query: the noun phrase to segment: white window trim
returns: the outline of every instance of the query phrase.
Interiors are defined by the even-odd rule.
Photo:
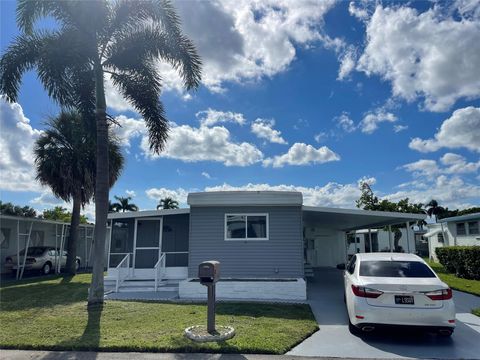
[[[224,240],[227,241],[268,241],[269,239],[269,214],[267,213],[226,213],[224,217]],[[247,235],[247,220],[248,216],[265,216],[266,218],[266,235],[268,235],[264,238],[248,238]],[[229,216],[245,216],[245,231],[246,233],[245,238],[228,238],[227,235],[227,217]]]
[[[467,221],[466,224],[466,228],[468,228],[468,235],[471,236],[476,236],[480,235],[480,231],[479,231],[475,233],[471,233],[470,230],[470,223],[477,223],[477,229],[480,230],[480,222],[473,220],[475,221]]]
[[[467,222],[457,222],[456,221],[455,226],[456,235],[460,237],[468,236],[469,235],[468,224]],[[459,224],[463,224],[464,225],[465,233],[463,234],[459,234],[458,231],[458,226]]]

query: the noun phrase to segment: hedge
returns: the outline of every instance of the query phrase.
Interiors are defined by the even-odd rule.
[[[480,246],[452,246],[450,247],[440,247],[435,249],[436,254],[439,261],[447,271],[454,274],[459,277],[469,279],[480,280]]]

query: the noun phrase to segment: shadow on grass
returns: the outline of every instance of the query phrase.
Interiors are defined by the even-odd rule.
[[[309,304],[291,304],[269,303],[247,302],[227,302],[223,301],[216,304],[216,315],[245,316],[254,318],[261,317],[267,317],[297,320],[315,320]],[[206,302],[178,302],[174,300],[161,301],[155,300],[140,300],[116,299],[110,301],[143,303],[154,304],[164,304],[180,306],[201,306],[205,307],[205,313],[207,310]]]
[[[89,283],[83,283],[63,282],[63,279],[61,283],[33,283],[26,287],[5,287],[1,289],[1,303],[2,311],[15,311],[39,308],[51,307],[57,305],[66,305],[81,301],[86,301]]]

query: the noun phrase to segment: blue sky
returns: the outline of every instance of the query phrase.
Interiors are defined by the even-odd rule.
[[[122,141],[127,163],[122,176],[111,191],[112,195],[132,195],[141,209],[154,208],[160,197],[175,196],[183,205],[188,191],[247,189],[286,189],[303,191],[306,204],[324,206],[353,207],[359,195],[358,181],[366,178],[377,194],[396,200],[405,197],[424,203],[433,198],[452,208],[480,205],[480,41],[480,5],[474,1],[463,1],[435,4],[430,2],[370,3],[340,1],[306,2],[176,2],[186,32],[196,44],[204,63],[203,84],[196,92],[184,93],[173,70],[164,64],[158,64],[165,81],[165,90],[162,97],[172,128],[166,151],[157,157],[146,149],[142,120],[111,86],[107,86],[109,111],[123,127],[116,129]],[[1,200],[30,205],[39,210],[61,203],[34,181],[31,147],[43,127],[44,119],[58,111],[36,78],[35,71],[25,74],[17,104],[0,103],[2,158],[0,162],[0,180]],[[17,34],[14,1],[1,1],[1,54]],[[91,218],[93,206],[84,209]]]

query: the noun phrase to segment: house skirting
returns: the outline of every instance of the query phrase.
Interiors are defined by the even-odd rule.
[[[219,281],[216,285],[216,298],[222,300],[271,300],[294,301],[302,301],[306,300],[306,282],[301,278],[296,279],[226,279]],[[180,299],[207,299],[207,288],[196,279],[188,279],[179,283],[179,295]]]

